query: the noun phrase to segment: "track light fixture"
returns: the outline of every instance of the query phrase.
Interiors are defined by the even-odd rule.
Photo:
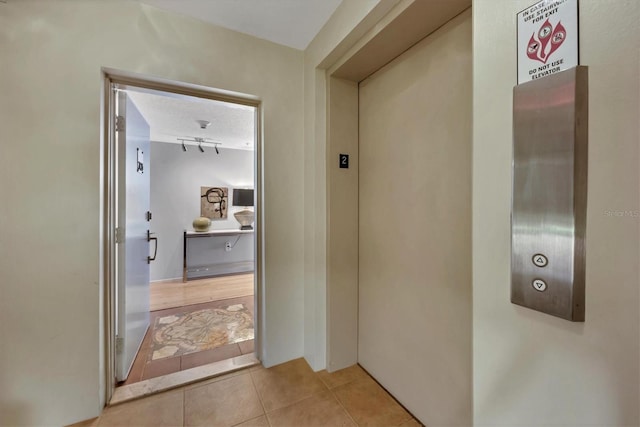
[[[186,137],[184,138],[177,138],[177,140],[181,142],[183,152],[187,152],[187,148],[185,142],[190,143],[197,143],[199,151],[203,153],[205,152],[203,144],[212,144],[217,155],[221,154],[220,153],[218,147],[220,145],[222,145],[222,143],[214,141],[208,138],[196,137]]]
[[[204,138],[198,137],[194,137],[195,141],[198,142],[198,147],[200,151],[200,152],[204,153],[204,150],[202,146],[202,143],[205,141]]]

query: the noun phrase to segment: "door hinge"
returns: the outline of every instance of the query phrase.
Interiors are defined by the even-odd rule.
[[[124,340],[122,337],[116,336],[115,343],[115,349],[117,354],[122,353],[124,349]]]
[[[116,227],[115,232],[115,242],[116,244],[123,243],[124,239],[124,229],[120,227]]]
[[[126,124],[126,120],[124,116],[117,115],[115,119],[115,128],[116,132],[120,132],[125,131]]]
[[[146,214],[146,219],[148,222],[152,220],[152,213],[149,211],[147,211]]]

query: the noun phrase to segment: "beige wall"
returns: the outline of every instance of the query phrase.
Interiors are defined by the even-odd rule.
[[[477,426],[531,426],[552,425],[577,426],[636,426],[640,424],[639,406],[639,216],[608,216],[607,211],[639,211],[639,185],[640,47],[640,3],[635,0],[580,0],[580,60],[589,67],[589,163],[587,223],[586,319],[585,323],[573,323],[513,305],[509,301],[511,163],[512,149],[512,89],[516,82],[515,14],[532,3],[528,0],[474,0],[474,57],[473,262],[474,416]]]
[[[305,358],[315,371],[327,367],[327,249],[327,146],[327,70],[395,5],[400,0],[344,0],[326,24],[304,52],[304,187],[305,191],[304,204],[304,278],[305,289],[304,298],[304,327],[305,331],[304,352]],[[350,364],[355,363],[354,358]]]
[[[327,368],[330,372],[351,366],[358,361],[357,343],[358,335],[358,214],[358,122],[358,102],[359,90],[358,83],[342,79],[331,77],[328,82],[329,90],[328,101],[329,111],[327,172],[328,176],[327,194],[327,324]],[[349,168],[340,168],[339,163],[340,154],[349,154]]]
[[[0,424],[65,424],[98,415],[101,391],[99,317],[101,288],[99,266],[101,66],[255,95],[263,101],[264,145],[265,290],[266,318],[264,361],[267,366],[303,355],[303,53],[295,50],[128,1],[22,1],[0,2],[0,94],[0,336]]]
[[[467,10],[360,84],[359,105],[359,308],[358,361],[367,370],[425,425],[469,425],[471,421],[471,154],[471,11]]]

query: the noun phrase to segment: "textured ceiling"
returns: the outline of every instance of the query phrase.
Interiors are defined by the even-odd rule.
[[[145,93],[128,90],[128,94],[150,126],[151,141],[174,143],[181,143],[178,138],[204,138],[220,143],[219,148],[254,150],[255,120],[255,108],[247,106],[192,97],[178,96],[171,94],[164,95]],[[205,129],[201,129],[197,120],[206,120],[212,123]],[[204,147],[212,145],[205,142]]]
[[[193,17],[220,26],[297,49],[304,50],[328,20],[342,0],[139,0],[152,6]]]

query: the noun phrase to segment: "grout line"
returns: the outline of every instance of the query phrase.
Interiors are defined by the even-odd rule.
[[[414,418],[421,426],[422,424],[415,415],[411,412],[388,390],[374,377],[363,367],[358,363],[358,365],[367,375],[371,379],[397,404],[410,416],[407,420],[401,422],[404,423]]]
[[[236,424],[234,424],[230,427],[235,427],[240,426],[245,423],[256,420],[259,418],[264,416],[267,421],[267,425],[270,427],[270,425],[266,416],[267,415],[262,415],[257,417],[251,418],[248,420],[246,420]]]
[[[293,401],[286,405],[281,407],[279,407],[269,412],[274,412],[278,410],[285,409],[302,402],[305,400],[309,399],[319,394],[330,390],[326,389],[316,393],[313,393],[307,396],[301,398],[297,400]]]
[[[264,415],[268,425],[271,426],[267,412],[263,402],[262,397],[255,383],[255,382],[251,368],[249,368],[249,375],[253,386],[260,403],[263,410]]]
[[[275,410],[270,411],[271,413],[282,409],[288,408],[323,393],[330,392],[331,390],[319,377],[317,373],[313,371],[313,375],[317,377],[324,386],[325,384],[325,389],[319,391],[315,393],[311,393],[309,396],[303,397],[288,404],[279,408],[273,409]],[[269,419],[268,414],[265,408],[265,414],[268,421]],[[269,423],[271,425],[270,420]],[[253,376],[252,379],[253,381]]]
[[[332,389],[329,385],[325,380],[323,380],[322,376],[320,376],[318,372],[314,373],[317,375],[320,380],[327,388],[327,389],[331,390]]]
[[[183,396],[183,405],[182,422],[182,426],[184,427],[186,423],[186,390],[183,386],[182,390]]]
[[[149,363],[148,361],[144,361],[143,365],[142,363],[142,368],[140,372],[140,375],[138,381],[131,383],[132,384],[143,381],[144,376],[146,371],[147,364]]]
[[[153,378],[126,386],[119,387],[114,394],[107,406],[113,406],[128,401],[140,399],[154,394],[181,387],[194,385],[196,388],[197,384],[218,377],[235,372],[244,370],[259,363],[259,361],[253,356],[246,355],[229,359],[219,362],[215,362],[201,367],[188,369],[179,373],[175,373]]]
[[[277,408],[270,412],[274,412],[278,410],[284,409],[300,403],[317,395],[331,390],[321,379],[315,371],[312,375],[319,379],[321,384],[325,385],[325,389],[322,390],[292,402],[280,408]],[[263,402],[262,398],[255,385],[255,381],[253,375],[253,371],[250,371],[251,378],[262,405],[268,424],[271,426],[271,422],[269,416],[269,412],[267,412]]]
[[[343,409],[349,418],[350,419],[351,419],[356,426],[360,426],[359,425],[348,410],[347,409],[343,403],[334,391],[337,387],[335,388],[330,390],[338,403]]]

